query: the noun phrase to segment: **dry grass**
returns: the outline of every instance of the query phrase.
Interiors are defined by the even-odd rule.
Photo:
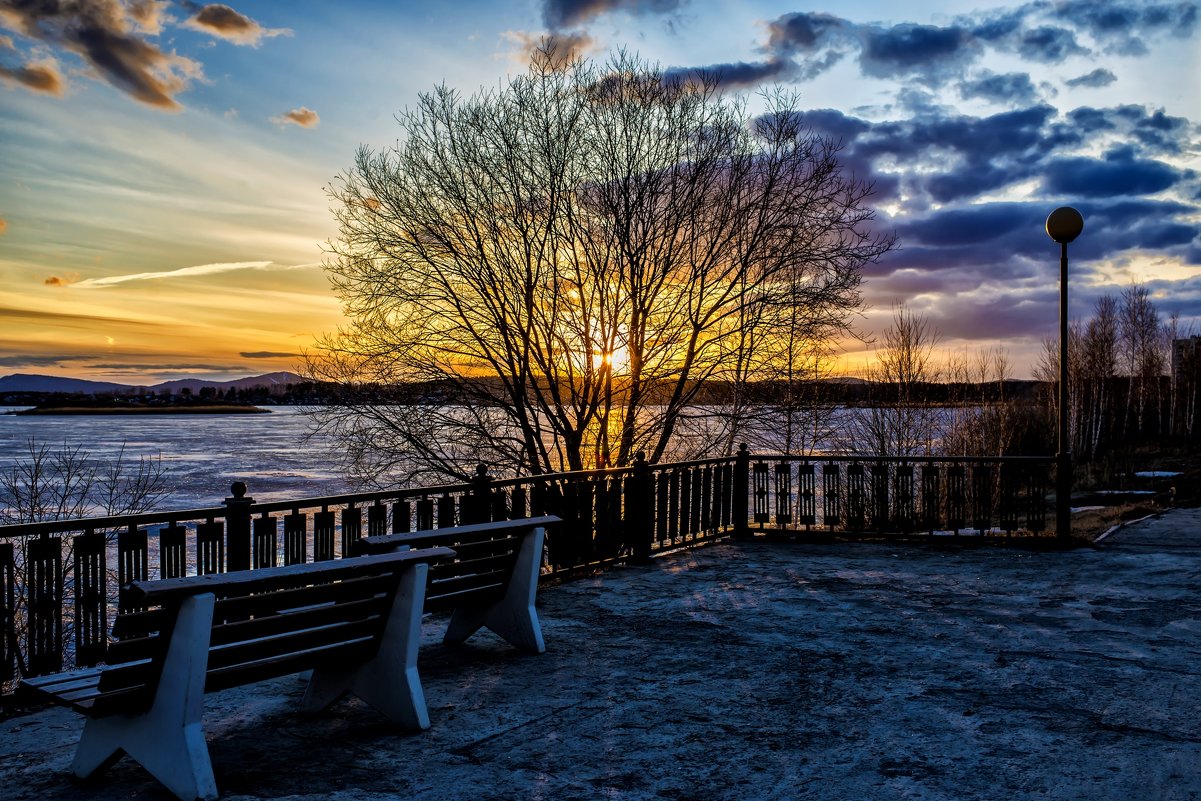
[[[1073,536],[1093,542],[1105,532],[1114,527],[1163,511],[1161,507],[1148,503],[1128,503],[1095,509],[1090,509],[1076,513],[1072,518],[1072,530]]]

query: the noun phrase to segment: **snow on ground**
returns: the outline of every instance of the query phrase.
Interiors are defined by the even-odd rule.
[[[443,620],[427,619],[420,661],[433,727],[422,734],[401,733],[360,703],[348,701],[313,719],[294,712],[304,685],[296,676],[209,696],[205,724],[219,786],[225,799],[676,799],[927,799],[1201,799],[1201,512],[1178,510],[1118,531],[1099,549],[1043,553],[985,547],[849,544],[727,543],[542,589],[539,605],[549,652],[525,656],[484,634],[453,650],[437,644]],[[82,722],[76,715],[57,709],[0,722],[0,798],[63,801],[170,798],[139,766],[125,759],[95,781],[77,784],[65,775]]]

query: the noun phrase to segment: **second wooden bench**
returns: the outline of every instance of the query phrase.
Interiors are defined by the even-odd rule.
[[[455,559],[441,561],[431,566],[425,601],[425,612],[453,611],[443,642],[460,643],[485,626],[519,649],[532,653],[544,653],[545,646],[535,604],[546,530],[562,522],[555,516],[537,517],[362,538],[354,546],[356,554],[382,554],[402,548],[451,547],[456,553]]]

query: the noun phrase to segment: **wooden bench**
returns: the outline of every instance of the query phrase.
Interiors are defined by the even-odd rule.
[[[373,536],[360,539],[354,547],[356,553],[385,553],[402,547],[421,548],[444,546],[454,548],[456,558],[431,565],[425,601],[425,612],[454,610],[443,641],[449,644],[460,643],[485,626],[519,649],[532,653],[544,653],[545,646],[535,606],[546,529],[562,522],[558,517],[544,516],[409,533]]]
[[[105,666],[24,680],[22,686],[82,712],[87,718],[71,770],[79,777],[91,776],[127,753],[181,799],[216,799],[218,795],[201,723],[204,693],[313,669],[303,703],[308,710],[323,708],[350,691],[405,728],[428,729],[429,721],[416,664],[428,567],[455,555],[449,548],[435,548],[211,575],[132,583],[126,599],[140,608],[117,616]]]

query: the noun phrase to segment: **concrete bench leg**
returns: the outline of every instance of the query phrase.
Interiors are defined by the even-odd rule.
[[[83,779],[113,763],[124,752],[139,763],[174,794],[184,801],[217,799],[218,793],[202,728],[203,696],[215,595],[206,593],[187,598],[182,603],[171,638],[160,681],[151,708],[140,715],[117,715],[87,720],[72,766],[73,773]]]
[[[519,649],[538,655],[546,650],[535,606],[536,595],[543,551],[544,529],[537,526],[524,537],[520,546],[512,579],[503,599],[483,609],[455,609],[444,638],[446,644],[457,644],[463,642],[482,627],[486,627]]]
[[[430,722],[417,667],[417,658],[428,569],[427,564],[415,564],[402,574],[376,657],[371,661],[350,670],[314,670],[302,703],[303,708],[310,711],[323,709],[348,692],[357,696],[383,714],[404,727],[413,730],[429,729]]]

